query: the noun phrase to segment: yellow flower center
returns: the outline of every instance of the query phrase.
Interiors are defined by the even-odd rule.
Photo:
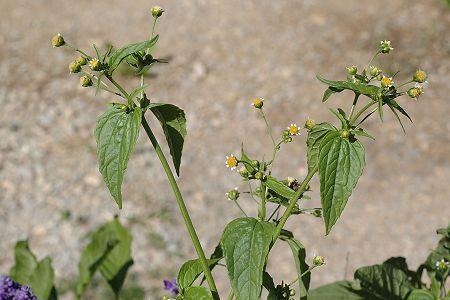
[[[382,86],[390,86],[392,83],[392,79],[388,77],[383,77],[381,81]]]
[[[261,98],[255,98],[253,101],[253,106],[257,108],[260,108],[261,107],[263,102]]]
[[[414,77],[415,81],[420,82],[418,83],[422,83],[425,82],[427,78],[427,74],[426,72],[422,70],[419,70],[415,72]]]
[[[229,156],[231,157],[227,157],[226,164],[229,168],[233,168],[237,166],[238,162],[237,158],[234,156]]]
[[[299,132],[299,128],[295,125],[290,125],[289,127],[289,131],[290,135],[297,135]]]

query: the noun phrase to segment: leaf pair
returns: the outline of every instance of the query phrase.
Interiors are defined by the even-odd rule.
[[[30,250],[27,241],[20,241],[16,243],[15,250],[15,264],[10,271],[10,277],[15,281],[22,285],[28,285],[39,300],[52,300],[57,299],[57,293],[54,284],[54,271],[52,267],[50,258],[46,257],[40,261],[37,260],[35,256]]]
[[[119,208],[122,208],[122,192],[121,188],[125,171],[130,157],[135,147],[139,133],[143,114],[143,109],[137,107],[131,108],[121,104],[113,104],[109,106],[107,111],[98,118],[96,127],[94,132],[97,144],[97,153],[99,164],[99,169],[110,192],[117,204]],[[186,134],[186,119],[183,110],[174,105],[158,103],[152,103],[145,108],[150,109],[156,116],[160,122],[167,140],[177,174],[179,175],[183,145]]]

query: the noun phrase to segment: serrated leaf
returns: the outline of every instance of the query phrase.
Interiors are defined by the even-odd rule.
[[[404,258],[396,257],[397,258],[392,258],[379,265],[368,266],[359,268],[355,273],[354,277],[359,281],[362,288],[371,294],[382,299],[405,300],[414,288],[414,287],[411,281],[411,273],[408,269]]]
[[[99,164],[99,169],[108,188],[119,208],[122,208],[122,196],[121,187],[124,175],[130,156],[134,149],[138,136],[141,122],[142,112],[140,108],[135,108],[130,111],[124,109],[122,105],[111,105],[106,112],[99,117],[97,121],[97,125],[94,132],[97,144],[97,153]]]
[[[79,266],[79,278],[76,290],[78,296],[82,296],[87,286],[91,281],[96,271],[100,270],[101,274],[108,282],[115,293],[118,294],[125,278],[127,270],[133,263],[131,256],[131,245],[132,239],[129,233],[120,223],[118,219],[114,220],[102,226],[96,231],[92,235],[90,243],[86,246],[81,255]]]
[[[38,262],[35,256],[29,248],[27,241],[20,241],[16,243],[15,250],[15,264],[10,271],[10,277],[15,281],[22,285],[28,285],[39,299],[46,300],[57,299],[56,290],[54,287],[54,271],[51,264],[51,260],[48,256]]]
[[[156,36],[150,40],[145,41],[128,45],[121,48],[113,52],[109,60],[109,66],[110,72],[113,72],[120,64],[123,60],[134,53],[150,49],[155,45],[159,37],[158,35]]]
[[[328,132],[336,130],[334,126],[328,123],[321,123],[314,126],[311,131],[308,132],[308,137],[306,142],[307,146],[307,155],[308,173],[316,166],[318,159],[318,151],[320,143],[322,139]]]
[[[317,288],[310,291],[308,296],[308,300],[383,300],[385,299],[376,298],[365,295],[362,291],[353,288],[352,282],[348,281],[341,281],[329,284]]]
[[[310,271],[302,276],[301,275],[306,272],[309,268],[309,266],[306,262],[306,251],[305,247],[301,243],[301,242],[294,238],[292,233],[287,231],[282,231],[281,236],[280,234],[280,239],[288,243],[291,249],[294,259],[297,271],[297,275],[300,279],[298,280],[299,286],[300,295],[300,300],[305,300],[307,299],[311,276]]]
[[[183,110],[176,106],[171,104],[157,103],[152,103],[147,106],[155,115],[159,120],[164,132],[170,151],[175,169],[178,177],[180,173],[180,168],[182,153],[184,142],[185,137],[187,133],[186,128],[186,118]]]
[[[183,299],[188,300],[212,300],[213,298],[211,293],[209,290],[202,286],[197,286],[193,287],[189,287],[186,291]]]
[[[199,259],[193,259],[195,260],[190,260],[184,263],[180,269],[178,274],[177,281],[178,285],[181,290],[184,290],[191,286],[194,282],[203,272],[203,268],[201,263]],[[207,262],[210,268],[218,262],[220,258],[214,259],[207,259]]]
[[[378,92],[381,88],[376,86],[357,82],[356,83],[352,82],[344,81],[336,81],[328,80],[324,78],[319,75],[315,76],[322,82],[328,85],[330,90],[332,88],[336,91],[334,92],[339,92],[345,90],[351,90],[357,94],[362,94],[367,96],[375,100],[376,100]],[[331,94],[324,100],[326,101]],[[325,99],[325,94],[324,97]]]
[[[222,236],[221,241],[222,248],[225,256],[228,273],[233,290],[238,300],[259,299],[261,290],[264,268],[272,239],[274,228],[273,224],[252,218],[240,218],[234,220],[227,225]]]
[[[417,290],[413,290],[409,296],[408,296],[407,300],[435,300],[434,296],[428,291],[427,290],[419,289]]]
[[[365,161],[364,148],[360,142],[356,140],[352,141],[348,139],[340,137],[338,132],[331,131],[327,133],[320,143],[318,158],[318,167],[320,183],[320,190],[323,213],[327,235],[340,216],[357,182],[363,171]]]

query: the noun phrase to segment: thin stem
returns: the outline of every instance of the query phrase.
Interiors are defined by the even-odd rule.
[[[367,70],[370,65],[371,65],[373,61],[380,53],[380,51],[376,51],[378,52],[372,57],[367,65],[364,69],[365,70]]]
[[[174,194],[189,234],[202,266],[203,272],[215,299],[220,299],[219,295],[218,295],[216,286],[206,259],[206,257],[197,235],[189,214],[181,193],[172,171],[162,150],[148,123],[144,116],[142,116],[142,124],[151,142],[162,165]]]
[[[415,81],[411,80],[410,80],[402,84],[400,84],[400,85],[396,87],[396,89],[400,89],[399,88],[404,86]]]
[[[260,111],[262,116],[264,120],[270,137],[275,148],[276,144],[275,140],[272,134],[272,131],[265,114],[263,108],[260,108]]]
[[[73,50],[74,51],[78,52],[83,55],[87,57],[87,58],[91,58],[91,56],[90,56],[83,51],[67,43],[66,42],[66,46]]]
[[[261,200],[259,214],[260,219],[264,221],[266,216],[266,197],[267,189],[266,185],[262,182],[260,187],[261,191],[260,195]]]
[[[315,268],[316,268],[315,264],[314,266],[307,268],[309,269],[304,272],[289,284],[289,286],[293,285],[294,284],[301,278],[305,275],[310,272]]]
[[[249,189],[251,197],[255,203],[259,205],[259,202],[255,199],[253,189],[251,183],[251,182],[252,181],[248,180]]]
[[[153,24],[152,27],[151,38],[149,39],[153,39],[156,26],[157,20],[157,18],[154,18]],[[148,52],[147,53],[148,55]]]
[[[268,219],[270,221],[274,216],[277,211],[279,211],[280,207],[281,209],[281,204],[278,204],[277,208],[276,208]]]
[[[292,212],[297,202],[300,197],[305,191],[310,181],[318,169],[318,168],[317,164],[311,171],[309,171],[306,177],[303,181],[299,188],[291,199],[289,203],[289,205],[286,209],[279,222],[274,232],[273,236],[272,243],[275,243],[279,236],[284,226]]]
[[[353,125],[356,120],[369,108],[373,105],[377,103],[377,101],[373,101],[373,100],[367,104],[357,113],[356,114],[351,120],[350,118],[350,125]]]
[[[235,200],[233,201],[245,216],[248,217],[247,213],[245,212],[238,202],[238,200]]]
[[[359,97],[361,95],[359,94],[355,94],[355,95],[352,105],[351,110],[349,115],[349,119],[351,119],[354,113],[355,108]]]

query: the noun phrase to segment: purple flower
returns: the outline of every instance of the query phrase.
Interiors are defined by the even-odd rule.
[[[178,295],[179,291],[176,279],[174,278],[172,281],[168,280],[163,280],[164,285],[164,289],[168,291],[174,295],[174,296]]]
[[[0,300],[37,300],[37,297],[33,295],[32,290],[27,286],[22,286],[18,283],[14,281],[6,275],[2,275],[4,276],[0,276]]]

